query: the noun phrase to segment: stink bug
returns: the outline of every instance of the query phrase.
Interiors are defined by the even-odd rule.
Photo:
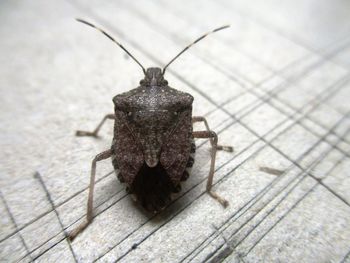
[[[100,129],[107,119],[114,119],[114,136],[111,148],[97,155],[92,162],[87,212],[87,220],[80,225],[68,235],[71,240],[93,220],[93,195],[97,162],[111,157],[113,166],[119,180],[127,185],[127,190],[144,209],[156,213],[163,209],[171,200],[171,194],[181,190],[180,182],[186,180],[190,174],[188,170],[193,165],[196,148],[193,138],[206,138],[210,140],[211,146],[211,162],[206,190],[215,199],[225,207],[229,205],[227,201],[211,190],[214,173],[216,154],[217,150],[233,151],[233,147],[217,145],[218,137],[215,132],[211,131],[205,117],[192,117],[192,108],[193,98],[190,94],[179,91],[168,86],[168,82],[164,78],[165,70],[172,62],[193,45],[210,34],[229,27],[223,26],[203,35],[185,48],[168,63],[163,69],[157,68],[150,68],[146,70],[138,60],[133,56],[120,44],[106,32],[92,24],[80,19],[76,19],[80,22],[97,29],[124,50],[142,69],[145,77],[140,82],[140,86],[127,92],[117,95],[113,99],[115,113],[106,115],[94,131],[76,131],[77,136],[97,136]],[[207,130],[199,131],[193,131],[194,122],[203,122]]]

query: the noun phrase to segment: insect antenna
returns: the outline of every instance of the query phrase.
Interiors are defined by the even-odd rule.
[[[227,28],[231,26],[230,25],[226,25],[217,28],[211,31],[206,33],[198,38],[193,42],[187,46],[171,60],[163,69],[163,75],[164,75],[166,68],[175,60],[182,54],[192,46],[209,35],[211,34]]]
[[[111,36],[103,30],[96,26],[82,19],[78,18],[76,18],[77,21],[87,25],[96,29],[99,31],[115,43],[127,53],[138,65],[140,65],[144,73],[145,74],[146,74],[146,70],[145,69],[139,61],[126,49],[123,45],[118,42]]]

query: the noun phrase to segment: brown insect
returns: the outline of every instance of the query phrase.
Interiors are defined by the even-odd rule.
[[[186,180],[189,176],[189,169],[193,166],[196,148],[194,138],[209,138],[211,145],[211,163],[206,189],[208,193],[225,207],[229,205],[227,201],[211,190],[214,173],[216,154],[217,150],[233,151],[233,147],[217,145],[218,137],[216,133],[210,129],[205,117],[192,117],[192,108],[193,98],[190,94],[179,91],[168,86],[168,82],[164,78],[165,70],[172,62],[193,45],[208,35],[228,27],[224,26],[205,34],[186,47],[167,64],[163,69],[157,68],[150,68],[146,69],[120,44],[104,31],[92,24],[81,19],[77,20],[100,31],[120,47],[134,60],[140,65],[144,73],[144,78],[140,82],[140,86],[127,92],[117,95],[113,99],[115,113],[106,115],[94,131],[76,131],[77,136],[97,136],[100,129],[107,119],[115,120],[114,129],[114,136],[111,148],[99,154],[93,159],[92,163],[87,212],[87,220],[80,225],[68,235],[71,240],[91,223],[93,219],[93,195],[97,162],[111,157],[113,165],[119,180],[127,185],[127,191],[133,195],[135,200],[147,211],[158,212],[164,208],[171,200],[171,194],[181,191],[180,182]],[[194,122],[204,122],[206,130],[202,131],[193,131]]]

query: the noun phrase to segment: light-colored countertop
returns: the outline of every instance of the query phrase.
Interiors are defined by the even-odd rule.
[[[350,262],[350,58],[350,3],[344,0],[250,1],[239,0],[197,1],[126,1],[17,1],[5,0],[0,3],[0,230],[0,262],[13,262],[193,262]],[[70,244],[64,235],[82,221],[85,215],[91,161],[95,155],[109,148],[112,140],[112,121],[104,125],[99,139],[74,137],[75,130],[92,130],[105,114],[113,112],[112,97],[137,86],[142,76],[140,68],[115,45],[98,32],[75,21],[76,17],[84,18],[107,30],[146,66],[163,66],[180,50],[203,33],[229,23],[231,28],[210,36],[189,50],[170,66],[165,76],[171,87],[191,93],[194,97],[194,115],[206,117],[212,129],[219,134],[219,143],[235,146],[234,153],[218,152],[213,189],[229,201],[230,205],[225,209],[204,192],[210,161],[209,142],[197,139],[196,160],[190,178],[183,184],[181,194],[160,214],[151,218],[135,205],[114,174],[110,160],[99,162],[97,168],[97,183],[95,189],[95,218],[92,224]],[[195,125],[196,130],[203,129],[202,125]],[[268,173],[270,168],[281,172]]]

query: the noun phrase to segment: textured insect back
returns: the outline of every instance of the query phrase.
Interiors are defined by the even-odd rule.
[[[193,139],[192,134],[192,108],[193,98],[190,94],[179,91],[169,87],[159,68],[148,68],[144,80],[140,81],[141,85],[137,88],[114,97],[115,113],[116,117],[114,138],[112,148],[115,168],[119,167],[119,179],[128,185],[131,193],[135,194],[137,201],[146,209],[152,211],[160,211],[171,199],[171,193],[179,191],[179,184],[185,172],[186,167],[190,160],[191,149]]]

